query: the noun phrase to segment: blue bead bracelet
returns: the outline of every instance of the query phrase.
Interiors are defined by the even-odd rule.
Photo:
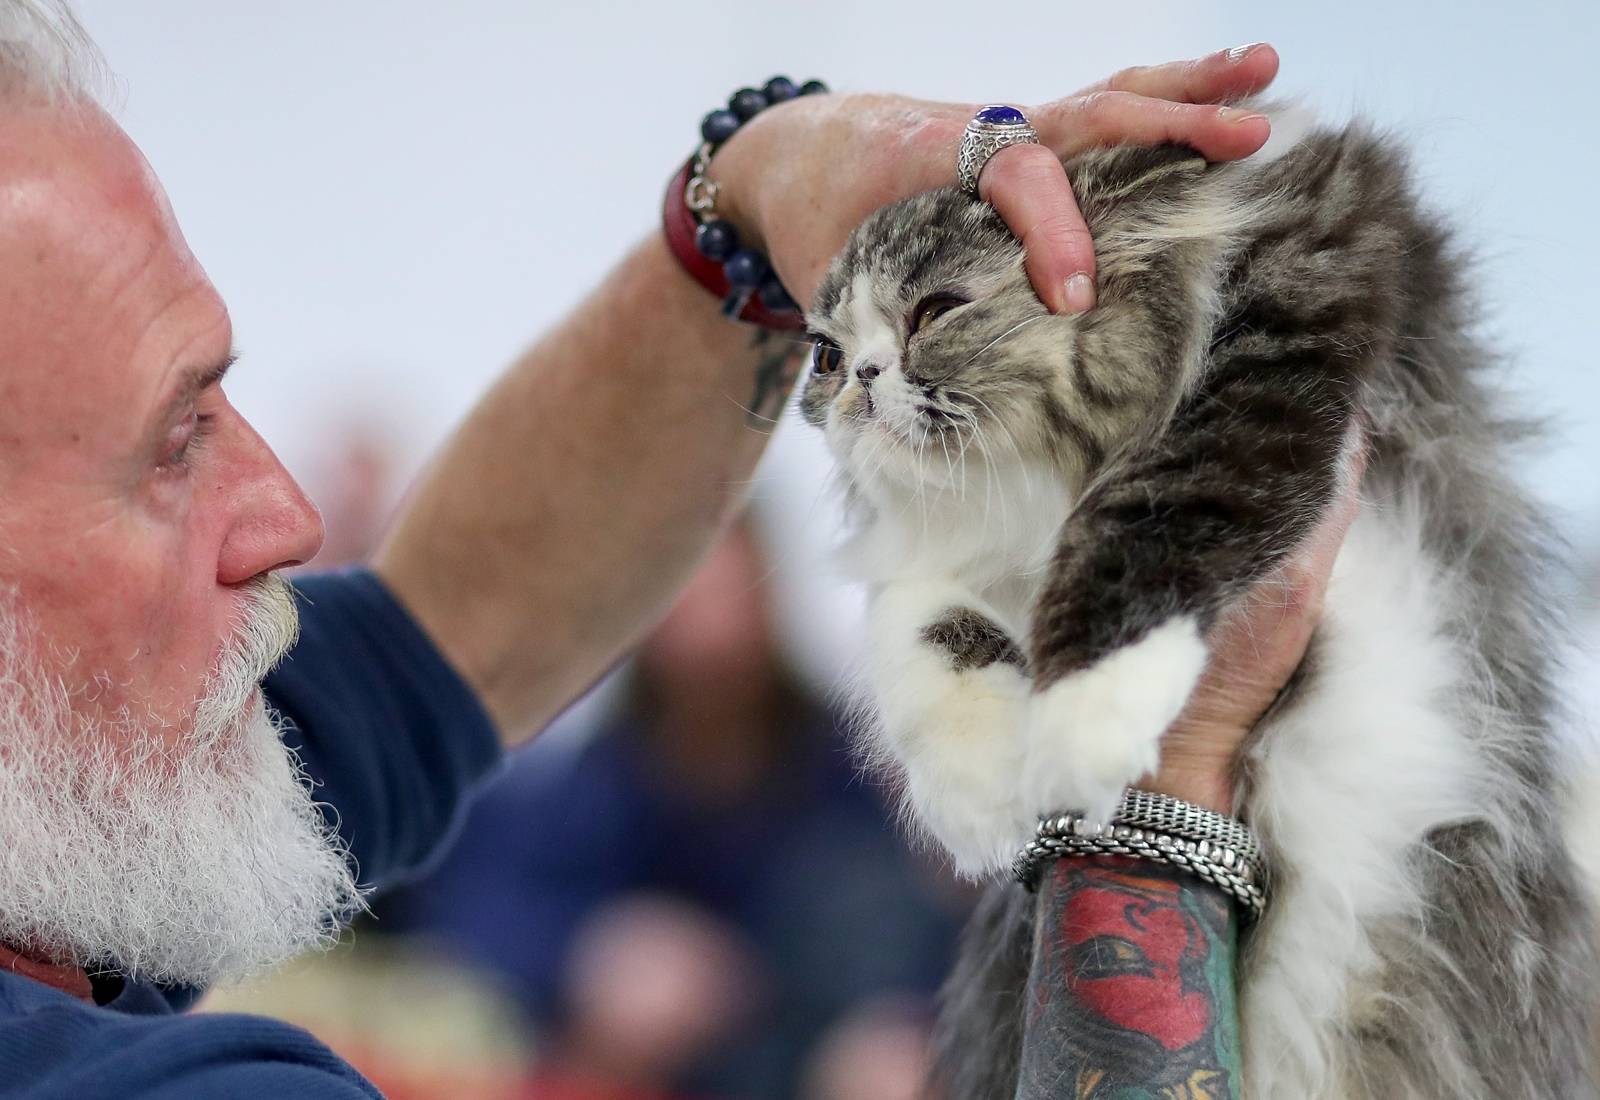
[[[723,312],[730,317],[740,317],[753,294],[771,312],[798,311],[799,307],[778,278],[766,256],[758,250],[743,246],[734,225],[714,216],[716,185],[706,176],[712,154],[752,118],[771,105],[805,95],[820,94],[829,90],[820,80],[810,80],[798,86],[789,78],[782,75],[772,77],[761,88],[741,87],[730,96],[726,106],[707,113],[699,125],[702,144],[693,161],[685,197],[698,222],[694,237],[695,248],[703,257],[721,264],[731,290],[723,304]]]

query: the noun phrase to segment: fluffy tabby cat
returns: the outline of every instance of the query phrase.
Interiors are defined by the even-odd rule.
[[[1067,162],[1097,246],[1099,307],[1082,317],[1048,315],[1027,282],[1020,247],[991,208],[950,188],[901,202],[869,218],[834,263],[808,317],[818,343],[800,408],[837,454],[858,523],[845,559],[870,589],[863,676],[875,715],[873,749],[901,775],[911,816],[970,875],[1000,875],[1042,811],[1109,809],[1121,788],[1155,764],[1158,738],[1183,706],[1207,659],[1207,629],[1303,541],[1366,450],[1361,509],[1341,551],[1309,657],[1253,742],[1238,805],[1261,836],[1276,876],[1270,910],[1241,946],[1245,1086],[1252,1096],[1566,1100],[1597,1095],[1586,1074],[1591,966],[1587,908],[1558,825],[1560,765],[1552,725],[1548,536],[1532,504],[1508,475],[1508,452],[1527,429],[1503,411],[1449,235],[1421,209],[1393,143],[1355,127],[1313,131],[1241,163],[1209,166],[1184,147],[1105,149]],[[956,1100],[995,1100],[1014,1094],[1033,899],[1003,878],[987,893],[948,991],[943,1056]]]

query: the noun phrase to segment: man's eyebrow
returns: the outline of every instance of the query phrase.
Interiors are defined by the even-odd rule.
[[[219,383],[238,359],[237,352],[230,352],[225,358],[208,366],[186,373],[179,383],[176,392],[164,405],[158,419],[158,424],[165,425],[178,418],[180,413],[195,400],[200,393]]]

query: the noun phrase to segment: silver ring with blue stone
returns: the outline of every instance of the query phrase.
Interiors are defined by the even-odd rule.
[[[967,125],[959,148],[957,168],[961,188],[975,198],[978,193],[978,179],[987,161],[1002,148],[1017,144],[1038,144],[1039,140],[1037,133],[1020,110],[1009,105],[988,105],[981,109]]]

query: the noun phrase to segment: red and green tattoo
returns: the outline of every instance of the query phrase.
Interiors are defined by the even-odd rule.
[[[1240,1095],[1239,1025],[1235,992],[1237,921],[1232,902],[1219,890],[1180,869],[1132,859],[1109,857],[1092,860],[1060,859],[1049,867],[1040,884],[1034,952],[1030,974],[1018,1100],[1236,1100]]]

